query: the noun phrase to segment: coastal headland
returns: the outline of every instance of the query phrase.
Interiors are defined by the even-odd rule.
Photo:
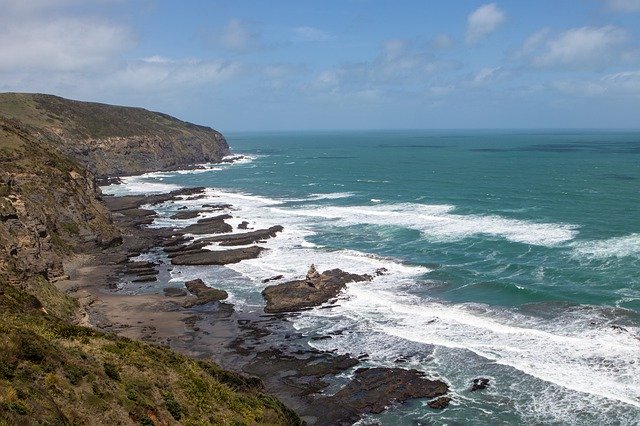
[[[411,399],[421,398],[435,410],[449,405],[448,384],[419,371],[403,367],[367,368],[367,353],[341,354],[316,350],[307,345],[310,338],[294,330],[289,319],[308,309],[332,309],[346,285],[366,285],[382,269],[360,275],[336,269],[317,272],[313,266],[305,277],[263,277],[265,308],[260,313],[237,310],[227,299],[223,280],[208,283],[200,279],[169,283],[171,269],[179,265],[205,266],[231,264],[260,256],[267,249],[260,244],[281,234],[283,226],[249,230],[247,220],[234,228],[228,221],[234,216],[233,205],[207,204],[174,212],[171,218],[186,222],[183,227],[148,227],[158,215],[154,206],[202,197],[205,188],[186,188],[163,194],[115,197],[102,195],[98,184],[118,184],[117,176],[192,167],[198,163],[222,162],[231,153],[223,136],[216,131],[145,110],[72,101],[47,95],[0,94],[0,274],[3,338],[0,372],[0,418],[16,423],[28,418],[54,422],[173,424],[190,422],[256,424],[349,424]]]

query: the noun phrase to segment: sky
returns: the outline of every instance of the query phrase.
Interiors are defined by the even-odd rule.
[[[423,0],[225,1],[205,0],[0,0],[0,91],[49,93],[74,99],[144,107],[224,131],[379,129],[581,128],[640,128],[640,0],[505,0],[501,1]]]

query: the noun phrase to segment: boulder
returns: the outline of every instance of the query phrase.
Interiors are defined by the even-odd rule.
[[[268,278],[262,280],[262,283],[267,283],[271,281],[276,281],[281,279],[285,276],[281,275],[278,275]]]
[[[447,407],[448,407],[449,403],[450,403],[451,399],[450,397],[443,396],[428,402],[428,406],[431,408],[436,409],[443,409]]]

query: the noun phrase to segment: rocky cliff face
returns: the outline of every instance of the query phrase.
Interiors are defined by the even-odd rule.
[[[198,163],[217,162],[230,153],[228,145],[222,134],[210,128],[182,121],[168,115],[139,108],[124,107],[70,100],[50,95],[36,94],[2,93],[0,97],[0,116],[21,121],[23,126],[30,128],[35,137],[52,142],[60,152],[71,156],[99,177],[138,174],[151,171],[175,169]]]
[[[15,282],[24,282],[29,278],[40,275],[50,282],[63,275],[62,256],[66,253],[89,247],[110,245],[119,242],[120,234],[113,224],[109,213],[99,200],[100,194],[99,189],[95,187],[93,175],[76,162],[57,152],[49,141],[38,140],[17,121],[0,118],[0,278]]]

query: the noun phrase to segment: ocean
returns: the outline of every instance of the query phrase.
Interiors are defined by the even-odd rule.
[[[370,357],[361,366],[397,366],[420,369],[451,384],[453,403],[443,411],[431,410],[424,401],[414,401],[373,418],[385,424],[640,424],[640,132],[605,131],[486,131],[271,132],[226,134],[233,153],[246,156],[234,164],[213,164],[201,169],[157,173],[125,178],[124,185],[105,187],[103,192],[116,194],[161,192],[186,186],[211,187],[206,199],[183,201],[180,205],[194,207],[209,202],[233,204],[233,226],[246,219],[254,229],[283,224],[285,232],[263,245],[271,249],[260,258],[222,267],[177,267],[171,272],[174,283],[198,277],[230,292],[230,301],[243,310],[261,310],[263,279],[281,274],[291,279],[303,276],[312,262],[321,270],[338,268],[355,273],[370,273],[384,267],[387,272],[368,283],[351,283],[335,308],[309,310],[293,320],[296,329],[311,336],[333,335],[331,339],[309,341],[314,348]],[[153,226],[176,225],[169,216],[178,206],[165,205]],[[469,392],[472,379],[488,377],[491,385],[483,391]]]

